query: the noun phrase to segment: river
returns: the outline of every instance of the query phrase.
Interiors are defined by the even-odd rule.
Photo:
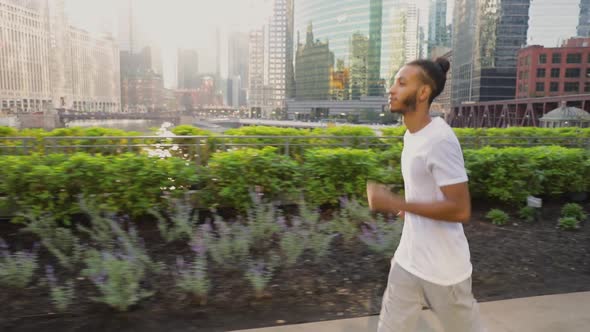
[[[133,131],[140,132],[144,134],[154,134],[162,125],[164,121],[156,120],[124,119],[108,119],[106,120],[78,120],[67,123],[66,127],[98,127],[120,129],[126,131]]]

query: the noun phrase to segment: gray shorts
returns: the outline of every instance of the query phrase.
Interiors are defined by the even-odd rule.
[[[448,286],[442,286],[428,282],[415,276],[392,261],[392,265],[389,276],[387,287],[384,294],[377,332],[414,332],[423,306],[428,306],[440,321],[446,332],[484,332],[485,330],[482,325],[478,305],[472,294],[471,277],[459,284]]]

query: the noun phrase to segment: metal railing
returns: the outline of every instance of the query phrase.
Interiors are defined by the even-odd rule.
[[[403,142],[403,137],[333,136],[226,136],[176,136],[172,137],[150,136],[108,136],[74,137],[62,136],[37,138],[33,137],[0,137],[0,155],[26,155],[34,153],[48,154],[53,153],[70,153],[81,152],[111,154],[130,152],[138,152],[157,149],[163,150],[180,151],[198,156],[214,152],[247,147],[256,148],[271,146],[278,148],[282,153],[289,154],[304,150],[311,147],[346,147],[357,148],[386,149],[392,145]],[[590,149],[590,137],[505,137],[483,136],[458,137],[464,149],[482,148],[486,146],[497,147],[528,147],[552,145]]]

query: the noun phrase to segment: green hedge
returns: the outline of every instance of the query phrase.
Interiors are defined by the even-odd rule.
[[[344,137],[348,137],[348,140],[339,139],[321,138],[323,139],[317,138],[311,139],[311,143],[314,144],[331,145],[338,146],[344,143],[347,147],[351,147],[355,148],[360,147],[367,147],[369,143],[373,146],[380,143],[380,139],[376,138],[377,134],[369,127],[351,126],[334,126],[336,127],[322,128],[317,128],[313,130],[311,134],[314,136],[325,136]]]
[[[15,207],[22,213],[26,208],[45,213],[50,213],[58,217],[66,217],[79,211],[79,197],[94,198],[108,210],[135,215],[143,214],[151,207],[161,204],[164,191],[179,191],[183,188],[187,188],[198,181],[198,175],[194,165],[178,158],[161,159],[133,154],[124,154],[116,156],[105,156],[79,153],[72,155],[54,154],[43,156],[39,155],[25,156],[0,156],[0,165],[3,175],[0,179],[0,194],[8,198],[0,202],[5,209]]]
[[[400,167],[401,143],[385,151],[336,148],[337,149],[308,149],[300,160],[281,154],[274,148],[232,150],[213,154],[207,166],[200,166],[178,158],[162,159],[133,154],[109,156],[82,154],[62,155],[0,156],[0,166],[3,175],[0,179],[0,196],[6,196],[0,202],[5,207],[16,207],[21,213],[26,208],[51,213],[63,217],[78,212],[78,196],[94,197],[111,210],[140,216],[150,208],[162,204],[162,193],[176,187],[171,192],[180,194],[182,188],[197,186],[201,205],[231,207],[243,210],[252,206],[252,192],[260,191],[266,200],[295,201],[303,195],[314,204],[334,203],[344,196],[364,198],[366,180],[371,179],[395,185],[398,192],[404,187]],[[565,193],[590,191],[590,151],[557,147],[519,148],[488,148],[464,151],[473,198],[500,201],[516,205],[522,204],[528,195],[557,196]]]
[[[260,150],[254,149],[244,149],[214,153],[208,165],[208,173],[206,189],[202,193],[203,202],[210,206],[220,205],[244,209],[250,207],[253,201],[252,194],[257,191],[264,194],[265,198],[274,199],[294,199],[301,185],[301,171],[298,163],[287,156],[276,152],[276,148],[267,147]]]
[[[314,204],[336,203],[341,196],[349,196],[364,197],[366,192],[366,183],[368,179],[375,179],[378,175],[379,168],[378,165],[377,153],[370,150],[364,150],[339,148],[337,149],[317,149],[309,150],[305,153],[303,167],[304,173],[306,198]]]
[[[494,199],[505,202],[516,202],[520,203],[524,201],[529,194],[538,194],[541,189],[541,173],[537,166],[526,151],[526,149],[518,148],[510,148],[500,149],[488,147],[476,150],[466,150],[464,154],[466,166],[470,180],[470,189],[473,197],[486,198]]]
[[[582,149],[571,149],[552,146],[554,147],[520,148],[487,148],[465,151],[465,159],[470,179],[470,187],[474,197],[489,198],[509,203],[519,204],[525,200],[528,195],[556,196],[565,193],[590,191],[590,153]]]
[[[228,130],[223,135],[240,136],[306,136],[313,135],[346,136],[375,136],[376,134],[371,128],[360,126],[337,126],[328,128],[306,129],[286,128],[266,126],[247,126]],[[568,138],[590,137],[590,128],[580,128],[576,127],[560,128],[516,127],[509,128],[453,128],[458,137],[470,137],[474,136],[491,137],[566,137]],[[141,134],[137,132],[127,132],[116,129],[95,127],[91,128],[84,128],[76,127],[55,129],[51,131],[47,131],[40,129],[29,129],[17,130],[13,128],[0,126],[0,137],[13,137],[22,136],[35,137],[58,136],[136,136]],[[173,133],[180,135],[211,136],[212,132],[188,125],[182,125],[173,129]],[[383,136],[403,136],[406,130],[404,126],[397,127],[385,127],[380,130]]]

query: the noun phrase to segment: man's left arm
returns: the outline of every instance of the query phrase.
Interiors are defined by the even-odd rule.
[[[424,203],[420,202],[406,202],[404,198],[398,195],[393,194],[384,186],[377,184],[369,184],[368,190],[369,202],[370,207],[374,210],[390,213],[396,213],[401,211],[426,217],[431,219],[450,222],[468,223],[471,215],[471,201],[467,182],[465,182],[441,187],[440,188],[444,196],[444,200]]]

